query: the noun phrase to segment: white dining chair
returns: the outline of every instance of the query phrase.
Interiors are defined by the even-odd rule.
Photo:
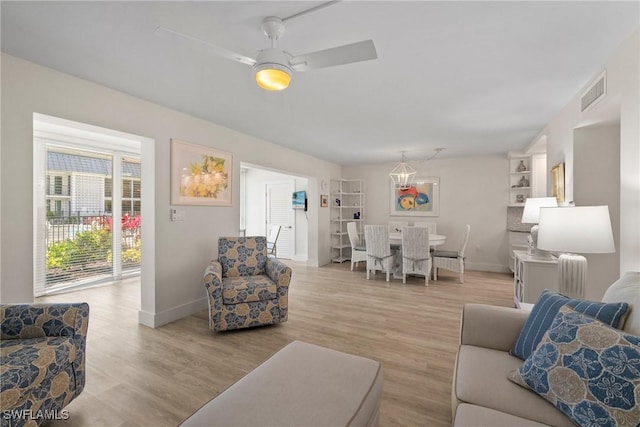
[[[437,223],[433,222],[414,222],[413,226],[416,227],[421,227],[428,228],[430,234],[437,234]]]
[[[272,255],[277,259],[277,248],[276,244],[281,230],[281,225],[272,225],[270,228],[269,234],[267,237],[267,255]]]
[[[432,260],[430,255],[429,240],[429,230],[425,227],[417,227],[402,227],[402,273],[403,283],[406,283],[406,276],[409,274],[425,275],[425,286],[428,286],[432,265]]]
[[[388,224],[389,233],[400,233],[403,226],[404,227],[409,226],[408,222],[404,221],[389,221]]]
[[[365,225],[366,257],[367,279],[369,279],[371,271],[375,275],[376,271],[381,271],[386,273],[386,281],[390,282],[390,275],[393,269],[395,258],[395,251],[392,251],[389,240],[389,230],[387,226],[383,225]]]
[[[460,273],[460,283],[464,283],[465,252],[469,237],[470,231],[470,226],[468,223],[465,227],[464,235],[460,247],[457,251],[443,251],[437,250],[432,253],[433,261],[433,268],[434,280],[437,280],[438,269],[442,268]]]
[[[350,242],[351,248],[351,271],[355,270],[354,269],[354,264],[357,269],[359,261],[366,261],[367,258],[365,245],[361,244],[359,235],[357,231],[357,226],[355,222],[347,222],[347,230]]]

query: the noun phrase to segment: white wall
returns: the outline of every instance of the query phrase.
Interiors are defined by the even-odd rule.
[[[297,208],[294,212],[295,218],[295,253],[293,259],[301,261],[307,261],[308,245],[308,232],[309,228],[308,219],[308,214],[303,210]],[[308,209],[319,209],[319,202],[312,201],[309,197],[308,190],[308,179],[299,178],[295,180],[295,191],[307,191],[308,205]],[[316,198],[317,201],[320,198]]]
[[[471,224],[471,232],[467,249],[467,268],[486,271],[508,271],[509,261],[506,219],[508,196],[508,176],[509,162],[506,156],[484,156],[449,159],[436,159],[428,161],[408,161],[418,171],[418,175],[440,177],[440,217],[422,217],[390,216],[389,199],[389,172],[396,166],[397,162],[359,166],[343,167],[343,178],[365,179],[366,224],[384,224],[391,220],[413,221],[432,221],[437,223],[438,234],[449,236],[443,249],[458,249],[465,224]]]
[[[567,201],[574,200],[574,161],[573,157],[574,141],[574,129],[598,123],[620,121],[620,213],[619,274],[629,271],[640,271],[640,77],[640,29],[637,29],[616,51],[603,66],[584,86],[567,105],[559,112],[533,141],[537,141],[542,135],[547,137],[548,169],[560,162],[565,162],[565,193]],[[584,113],[580,113],[580,97],[605,68],[607,75],[607,95],[592,108]]]
[[[614,239],[617,248],[619,246],[620,232],[620,127],[618,122],[613,124],[588,126],[576,129],[574,133],[574,199],[577,206],[587,206],[608,205],[609,209]],[[606,290],[619,276],[620,255],[618,248],[615,254],[593,254],[585,255],[588,262],[587,280],[585,298],[593,300],[601,300]]]
[[[204,291],[201,279],[204,267],[216,254],[218,236],[238,233],[239,225],[239,192],[240,160],[291,173],[298,176],[308,176],[309,171],[314,171],[314,176],[309,177],[309,197],[318,197],[319,178],[337,178],[341,175],[339,166],[125,94],[120,92],[7,55],[2,53],[1,170],[1,213],[0,217],[2,268],[0,275],[0,289],[2,302],[31,302],[33,298],[32,198],[33,116],[36,112],[144,136],[155,140],[155,287],[143,290],[141,317],[147,325],[161,325],[205,307]],[[228,151],[234,155],[233,189],[233,207],[214,207],[184,206],[186,221],[170,222],[170,138],[175,138]],[[329,262],[329,213],[309,211],[309,265],[319,265]]]

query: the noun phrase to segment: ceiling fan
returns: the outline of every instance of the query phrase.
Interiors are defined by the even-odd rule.
[[[252,66],[258,86],[266,90],[276,91],[285,89],[288,87],[293,71],[305,71],[375,59],[377,55],[373,40],[367,40],[295,56],[284,50],[275,47],[275,43],[285,32],[285,21],[336,2],[328,2],[286,18],[271,16],[264,18],[261,27],[266,36],[271,40],[271,47],[259,51],[254,58],[246,56],[212,44],[206,41],[172,29],[160,26],[155,31],[156,35],[160,37],[180,38],[200,44],[208,51],[219,56],[248,65]]]

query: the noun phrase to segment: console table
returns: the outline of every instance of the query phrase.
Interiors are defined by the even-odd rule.
[[[518,250],[514,250],[514,305],[518,308],[526,308],[528,304],[534,304],[544,289],[548,289],[554,291],[558,291],[558,265],[557,258],[552,256],[548,258],[541,258],[529,255],[527,251]]]

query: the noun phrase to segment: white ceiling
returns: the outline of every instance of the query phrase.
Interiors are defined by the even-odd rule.
[[[281,93],[266,92],[256,86],[250,67],[211,55],[205,51],[155,37],[154,30],[159,26],[169,27],[249,56],[269,45],[259,26],[263,17],[270,15],[286,17],[322,2],[224,1],[192,2],[128,1],[100,2],[25,2],[1,1],[1,41],[2,51],[148,100],[341,165],[399,160],[401,150],[406,150],[408,159],[428,158],[437,147],[446,148],[440,157],[504,153],[525,148],[550,120],[606,62],[617,46],[640,25],[640,2],[549,1],[531,2],[344,1],[288,21],[286,33],[277,45],[295,55],[373,38],[378,52],[377,60],[294,74],[290,87]]]

